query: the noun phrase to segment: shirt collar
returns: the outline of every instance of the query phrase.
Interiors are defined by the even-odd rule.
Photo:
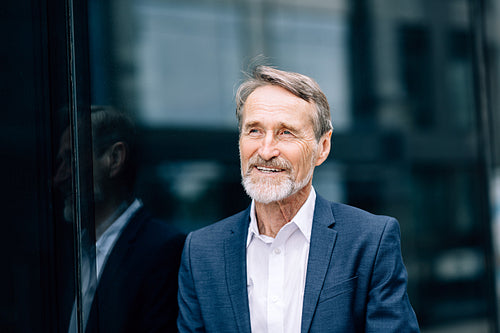
[[[298,227],[306,238],[309,243],[310,241],[311,233],[314,213],[315,207],[316,195],[315,191],[312,186],[310,193],[306,201],[299,210],[295,216],[292,220],[292,222],[295,222]]]
[[[251,203],[250,216],[250,222],[248,230],[248,232],[246,245],[247,249],[254,235],[259,235],[255,211],[255,202],[253,199]]]
[[[137,210],[142,207],[142,203],[139,199],[135,199],[129,207],[117,218],[104,232],[101,236],[96,242],[96,250],[99,251],[104,249],[108,249],[113,245],[114,241],[124,228],[127,223]],[[117,210],[120,211],[120,208]]]
[[[308,197],[297,213],[292,219],[289,223],[295,223],[309,243],[310,241],[316,198],[316,194],[314,189],[311,185],[311,190]],[[248,247],[254,236],[260,235],[258,228],[256,216],[255,211],[255,202],[253,199],[251,203],[250,214],[250,222],[248,230],[247,240],[246,245]]]

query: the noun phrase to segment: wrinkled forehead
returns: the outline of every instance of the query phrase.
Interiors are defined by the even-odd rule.
[[[267,85],[258,88],[249,95],[242,110],[242,125],[257,121],[267,120],[269,117],[279,122],[292,122],[299,126],[301,125],[305,126],[313,123],[313,119],[315,110],[315,106],[313,102],[309,102],[295,95],[282,87],[271,85]]]

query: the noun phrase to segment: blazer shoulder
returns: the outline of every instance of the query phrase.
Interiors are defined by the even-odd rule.
[[[141,248],[148,248],[152,249],[165,248],[173,250],[176,249],[182,249],[186,235],[175,227],[164,221],[153,217],[148,211],[142,208],[132,218],[121,236],[134,240],[137,244],[141,244]]]
[[[194,231],[190,233],[190,240],[194,242],[209,242],[214,240],[223,238],[227,235],[231,234],[236,233],[246,232],[249,222],[249,218],[250,208],[247,209],[228,217],[202,228]]]
[[[385,228],[389,225],[399,225],[398,221],[394,217],[383,215],[377,215],[356,207],[340,203],[330,202],[330,205],[336,226],[340,227],[344,226],[349,227],[363,228],[364,230]]]

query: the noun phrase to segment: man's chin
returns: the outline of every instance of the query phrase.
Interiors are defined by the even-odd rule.
[[[290,177],[254,177],[248,176],[243,178],[242,183],[247,194],[254,200],[260,203],[266,204],[283,200],[292,196],[301,190],[309,184],[312,177],[312,175],[302,181],[298,182],[293,181]]]
[[[242,181],[245,190],[248,195],[254,200],[260,203],[268,204],[274,202],[282,200],[288,197],[293,194],[293,183],[288,179],[283,180],[278,182],[272,181],[254,181],[251,179],[247,178]]]
[[[66,222],[73,223],[73,210],[70,208],[66,208],[65,206],[63,216],[64,214],[64,219]]]
[[[63,214],[64,220],[70,223],[73,223],[74,220],[73,215],[73,207],[74,207],[72,198],[68,197],[69,198],[66,198],[64,203]]]

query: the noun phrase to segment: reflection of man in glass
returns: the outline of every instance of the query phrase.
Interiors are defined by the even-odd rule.
[[[123,114],[107,107],[93,107],[91,115],[93,143],[93,159],[96,250],[95,259],[95,271],[93,256],[84,254],[82,260],[83,319],[86,326],[86,332],[114,332],[175,331],[175,321],[177,314],[177,273],[184,236],[170,228],[166,223],[152,218],[143,207],[141,201],[134,197],[133,191],[137,166],[135,151],[135,129],[130,119]],[[66,194],[64,213],[66,219],[71,220],[73,209],[71,190],[71,149],[68,130],[62,136],[59,154],[61,162],[55,178],[56,185]],[[74,307],[70,323],[70,331],[75,328],[76,318],[76,308]],[[94,271],[94,276],[89,279],[86,275]]]
[[[236,95],[242,182],[247,193],[253,200],[248,209],[189,235],[186,241],[179,274],[179,312],[178,327],[181,332],[374,332],[386,333],[418,332],[418,325],[406,292],[407,274],[401,257],[398,222],[393,218],[373,215],[356,208],[328,201],[315,192],[312,183],[314,169],[325,161],[329,155],[332,130],[328,102],[316,82],[301,74],[281,71],[260,65],[240,87]]]

